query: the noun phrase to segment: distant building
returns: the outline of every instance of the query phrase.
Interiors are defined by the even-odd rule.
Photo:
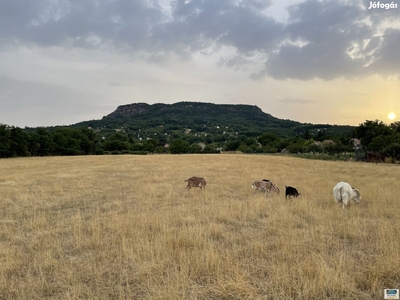
[[[327,145],[325,144],[331,144],[335,145],[335,142],[332,140],[325,140],[324,139],[323,144]]]
[[[205,149],[206,145],[204,143],[200,142],[196,145],[200,146],[202,151]]]

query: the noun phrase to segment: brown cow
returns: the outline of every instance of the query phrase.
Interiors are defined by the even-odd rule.
[[[193,187],[199,187],[201,191],[204,187],[204,191],[207,183],[205,179],[200,177],[193,176],[183,182],[187,182],[188,183],[186,189],[188,190],[192,188]]]
[[[376,163],[381,162],[385,162],[385,154],[377,153],[367,152],[365,158],[366,156],[366,162],[374,162]]]

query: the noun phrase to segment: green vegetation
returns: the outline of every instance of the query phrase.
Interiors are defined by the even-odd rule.
[[[155,134],[159,140],[161,135],[174,138],[191,138],[193,142],[207,142],[223,140],[230,136],[241,135],[248,137],[257,137],[266,132],[274,134],[282,138],[291,136],[304,135],[307,131],[308,135],[317,135],[319,130],[325,129],[334,136],[351,133],[354,127],[323,124],[303,124],[295,121],[278,119],[264,112],[256,106],[246,105],[219,105],[210,103],[180,102],[173,104],[158,104],[150,105],[141,103],[119,106],[117,110],[99,120],[88,121],[76,124],[71,127],[90,127],[99,132],[106,137],[119,129],[131,137],[149,137],[154,138]]]
[[[395,161],[400,151],[400,123],[387,125],[379,121],[367,121],[358,127],[330,125],[326,124],[302,124],[294,121],[278,119],[261,111],[257,106],[243,105],[219,105],[207,103],[181,102],[172,105],[162,104],[151,105],[140,103],[121,106],[115,111],[99,120],[88,121],[65,127],[29,128],[22,129],[17,127],[0,125],[0,157],[66,155],[114,154],[181,153],[218,153],[222,151],[239,151],[245,153],[290,153],[308,157],[343,159],[347,157],[354,157],[354,146],[350,138],[360,138],[363,147],[357,155],[362,158],[366,151],[384,153]]]
[[[391,158],[392,162],[399,160],[400,156],[400,122],[395,122],[389,125],[387,125],[381,121],[376,120],[374,121],[367,121],[356,128],[354,132],[354,136],[360,139],[363,147],[363,152],[369,152],[380,153],[385,155],[390,158]]]

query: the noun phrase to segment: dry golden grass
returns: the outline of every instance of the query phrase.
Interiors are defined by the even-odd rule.
[[[383,288],[400,288],[400,220],[399,188],[400,168],[394,165],[316,161],[284,157],[237,155],[150,155],[146,156],[97,156],[0,159],[0,299],[329,299],[383,299]],[[333,201],[332,188],[338,181],[347,181],[359,189],[364,200],[360,205],[353,204],[346,212]],[[281,195],[253,196],[250,182],[264,178],[271,179],[281,190]],[[184,180],[193,175],[204,176],[208,182],[205,193],[196,188],[186,192]],[[284,200],[284,185],[296,186],[302,196],[291,200]]]

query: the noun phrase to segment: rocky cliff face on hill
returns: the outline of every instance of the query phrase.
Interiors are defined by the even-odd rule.
[[[149,111],[150,109],[150,105],[145,103],[133,103],[135,104],[130,104],[118,106],[116,110],[110,114],[105,117],[109,118],[126,117],[126,118],[145,113]]]
[[[239,105],[218,104],[194,102],[180,102],[172,104],[155,104],[151,105],[144,103],[136,103],[118,106],[116,110],[103,118],[127,118],[150,113],[157,114],[162,113],[179,114],[183,112],[186,115],[195,115],[199,113],[207,113],[211,115],[227,113],[248,113],[256,115],[271,116],[262,112],[260,108],[256,106],[237,104]]]

